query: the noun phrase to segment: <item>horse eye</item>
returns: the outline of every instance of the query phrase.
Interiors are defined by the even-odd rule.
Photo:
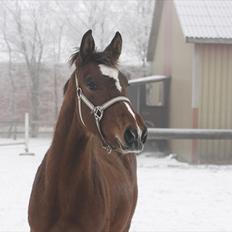
[[[86,83],[87,87],[91,90],[93,91],[97,89],[96,83],[92,80],[88,80]]]

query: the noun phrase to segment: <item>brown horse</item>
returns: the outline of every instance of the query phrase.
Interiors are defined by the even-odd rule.
[[[134,112],[126,95],[127,80],[117,67],[117,61],[120,55],[122,43],[121,35],[117,32],[110,44],[103,52],[96,52],[91,29],[83,36],[79,52],[72,55],[71,62],[77,66],[64,88],[64,99],[59,116],[52,143],[43,160],[37,172],[34,182],[29,205],[29,221],[31,232],[115,232],[128,231],[135,208],[137,199],[136,158],[134,154],[141,151],[147,136],[147,130],[141,117]]]

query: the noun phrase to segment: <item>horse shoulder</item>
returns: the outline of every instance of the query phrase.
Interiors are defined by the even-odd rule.
[[[49,151],[48,151],[45,156],[43,160],[37,170],[36,174],[32,188],[32,190],[29,202],[29,208],[28,217],[29,223],[32,229],[33,228],[39,228],[39,231],[47,231],[47,230],[53,222],[55,219],[55,213],[52,213],[52,211],[55,212],[55,197],[54,195],[56,191],[51,190],[53,184],[49,183],[48,184],[47,167],[47,157],[49,153]],[[37,230],[34,231],[38,231],[38,229]]]

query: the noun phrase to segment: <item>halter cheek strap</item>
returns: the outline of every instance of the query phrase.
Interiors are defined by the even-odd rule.
[[[80,119],[83,125],[86,127],[86,125],[83,119],[82,115],[81,106],[81,102],[83,102],[90,110],[91,114],[93,114],[95,119],[96,124],[104,149],[109,153],[111,153],[112,149],[112,148],[106,141],[104,137],[100,126],[100,122],[103,117],[104,113],[105,110],[114,104],[121,101],[130,103],[130,101],[127,97],[121,96],[116,97],[110,100],[99,106],[96,106],[89,101],[87,97],[83,94],[82,90],[79,85],[78,82],[77,74],[75,72],[76,91],[77,91],[78,105]]]

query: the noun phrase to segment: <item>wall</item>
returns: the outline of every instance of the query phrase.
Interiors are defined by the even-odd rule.
[[[185,43],[185,39],[181,30],[175,8],[172,1],[164,1],[163,11],[158,37],[152,69],[153,73],[157,75],[162,74],[171,76],[170,108],[170,128],[192,128],[192,57],[193,45]],[[179,160],[192,162],[192,141],[182,140],[172,140],[170,143],[171,152],[177,154]]]
[[[232,45],[214,44],[196,44],[196,54],[199,60],[197,63],[197,67],[200,85],[199,94],[199,115],[198,128],[232,129]],[[232,162],[232,141],[200,141],[197,143],[198,159],[202,162],[222,163]]]

